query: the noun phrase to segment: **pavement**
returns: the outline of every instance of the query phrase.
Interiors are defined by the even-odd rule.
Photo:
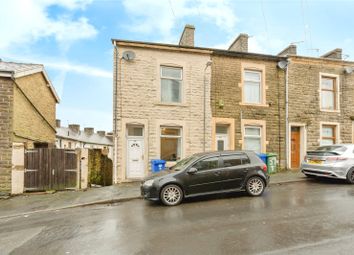
[[[92,205],[99,204],[111,204],[141,198],[140,193],[140,182],[135,182],[133,183],[126,183],[109,186],[78,191],[68,191],[56,192],[51,194],[45,193],[26,193],[22,195],[14,196],[7,199],[0,199],[0,219],[21,216],[26,216],[34,213],[43,212],[47,212]],[[271,175],[270,185],[277,185],[294,182],[303,181],[307,179],[305,176],[298,171],[286,171]]]

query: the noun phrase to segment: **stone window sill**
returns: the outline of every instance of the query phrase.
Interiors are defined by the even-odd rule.
[[[157,102],[159,103],[155,103],[154,105],[159,106],[174,106],[183,107],[187,107],[188,105],[184,103],[167,103]]]
[[[247,106],[262,107],[269,107],[269,104],[256,104],[244,103],[240,102],[239,105],[243,106]]]

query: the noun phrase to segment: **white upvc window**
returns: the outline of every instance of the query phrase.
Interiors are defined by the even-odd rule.
[[[160,140],[160,158],[167,161],[176,161],[180,159],[181,159],[182,143],[182,129],[178,127],[161,127]]]
[[[244,78],[243,90],[244,88],[243,97],[244,95],[243,101],[244,103],[257,104],[262,104],[262,76],[262,72],[261,71],[249,70],[245,69],[243,76],[244,74],[243,80]]]
[[[256,126],[245,126],[244,135],[244,149],[247,150],[251,150],[257,152],[255,153],[260,153],[262,150],[262,127]]]
[[[182,85],[183,75],[182,68],[175,67],[161,66],[161,102],[166,103],[181,103],[182,101]]]

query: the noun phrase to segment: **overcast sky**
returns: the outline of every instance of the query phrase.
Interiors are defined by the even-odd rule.
[[[44,64],[47,71],[61,99],[61,103],[57,107],[57,118],[61,119],[63,125],[75,123],[108,131],[112,130],[112,51],[111,38],[170,43],[178,43],[179,37],[186,23],[196,25],[195,46],[207,47],[226,48],[240,32],[250,34],[249,45],[249,52],[276,54],[291,43],[297,43],[299,55],[319,56],[335,48],[342,48],[344,56],[347,60],[354,60],[354,1],[324,1],[316,0],[280,1],[254,0],[245,1],[209,0],[46,0],[2,0],[0,10],[0,57],[5,61],[11,61]]]

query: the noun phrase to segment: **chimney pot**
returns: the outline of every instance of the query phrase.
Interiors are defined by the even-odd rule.
[[[180,38],[179,45],[181,46],[185,46],[194,47],[194,37],[195,27],[192,25],[188,24],[186,25],[185,25],[184,29]]]
[[[80,125],[76,124],[69,124],[69,126],[68,126],[70,130],[76,133],[79,133],[80,129]]]
[[[85,128],[84,129],[84,133],[89,136],[91,136],[94,132],[94,128],[87,127]]]
[[[341,60],[342,58],[342,50],[341,48],[337,48],[321,56],[323,58],[333,59],[337,59]]]
[[[293,44],[291,44],[279,53],[276,55],[280,56],[295,55],[297,55],[297,46]]]
[[[248,38],[249,38],[248,34],[242,33],[234,40],[234,41],[230,46],[228,50],[230,51],[243,52],[248,52]]]
[[[97,131],[97,134],[101,136],[105,136],[105,133],[107,132],[103,131]]]
[[[56,127],[59,128],[61,127],[61,120],[60,119],[56,119]]]

